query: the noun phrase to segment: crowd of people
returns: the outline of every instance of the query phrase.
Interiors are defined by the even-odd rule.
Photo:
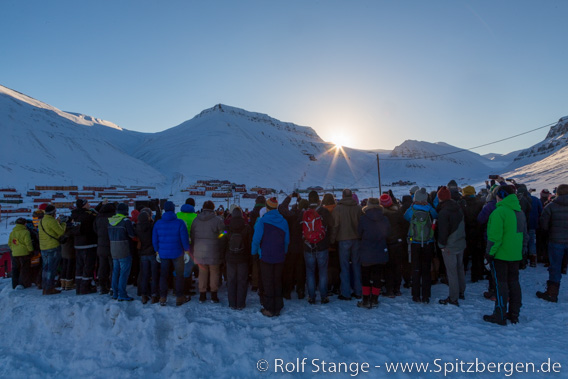
[[[432,284],[440,282],[448,284],[448,297],[438,300],[438,304],[458,306],[465,298],[467,270],[472,282],[488,279],[488,289],[483,295],[495,302],[493,312],[483,317],[485,321],[502,325],[518,322],[522,301],[518,271],[541,263],[548,266],[549,276],[546,291],[535,293],[542,300],[557,302],[561,277],[565,272],[568,255],[568,184],[559,185],[552,193],[543,188],[538,199],[525,185],[497,176],[477,193],[473,186],[459,187],[454,180],[432,192],[416,186],[398,200],[391,191],[361,201],[350,189],[343,190],[340,200],[330,193],[309,192],[307,200],[295,192],[279,203],[277,197],[258,196],[252,211],[233,205],[226,210],[207,200],[197,213],[194,199],[188,198],[177,213],[174,202],[166,201],[162,209],[145,207],[130,211],[127,204],[102,202],[94,207],[86,200],[78,199],[70,217],[58,216],[53,204],[42,204],[30,219],[18,218],[8,240],[12,255],[12,285],[15,290],[36,285],[46,295],[55,295],[67,290],[75,290],[78,296],[99,292],[121,302],[135,300],[127,291],[127,284],[133,284],[142,303],[167,305],[168,293],[173,290],[177,306],[184,305],[198,290],[200,304],[207,300],[219,304],[218,289],[226,282],[229,308],[239,310],[245,308],[249,288],[260,296],[262,315],[269,317],[278,316],[295,290],[298,299],[306,299],[311,304],[319,303],[327,304],[331,295],[342,301],[357,299],[357,307],[371,309],[378,306],[380,295],[392,298],[402,295],[401,287],[410,288],[413,303],[430,303]]]

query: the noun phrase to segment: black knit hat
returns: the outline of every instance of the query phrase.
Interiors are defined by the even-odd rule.
[[[47,215],[51,215],[55,214],[56,210],[55,206],[49,203],[45,209],[45,214]]]

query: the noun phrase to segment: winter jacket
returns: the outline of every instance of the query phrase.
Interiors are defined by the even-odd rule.
[[[73,259],[76,257],[76,253],[73,233],[72,228],[72,223],[69,219],[64,235],[67,237],[67,241],[61,245],[61,259]]]
[[[568,244],[568,195],[563,195],[557,197],[544,208],[540,221],[540,227],[549,233],[549,243]]]
[[[538,198],[534,196],[530,196],[532,203],[531,211],[530,212],[528,222],[528,230],[534,230],[538,229],[539,225],[539,219],[543,211],[543,207],[542,204]]]
[[[413,203],[406,211],[404,214],[404,219],[410,223],[415,210],[422,210],[430,213],[431,217],[432,217],[432,221],[436,219],[437,219],[438,215],[435,209],[429,204],[419,204]],[[413,244],[422,244],[422,242],[418,241],[412,241]],[[434,242],[434,238],[430,239],[432,240],[427,241],[427,243],[432,243]]]
[[[177,218],[183,220],[186,224],[189,236],[191,233],[191,227],[193,222],[197,216],[197,212],[196,214],[193,206],[189,204],[183,204],[179,212],[176,214]],[[190,242],[191,244],[191,239]]]
[[[226,236],[227,242],[230,241],[231,235],[235,233],[240,233],[243,243],[244,250],[242,252],[238,253],[231,252],[229,248],[229,243],[226,244],[225,259],[227,263],[235,264],[240,263],[248,263],[251,253],[251,246],[253,233],[253,229],[248,225],[242,217],[236,217],[232,214],[230,222],[227,228],[227,234]]]
[[[438,207],[438,219],[437,223],[438,233],[438,246],[442,249],[446,249],[451,253],[458,253],[466,249],[466,245],[465,222],[462,210],[456,201],[452,199],[441,202]]]
[[[362,207],[352,198],[340,199],[332,213],[333,219],[333,230],[330,242],[358,239],[358,223],[362,213]]]
[[[74,239],[76,249],[84,249],[96,247],[98,238],[93,226],[97,215],[94,210],[82,208],[77,208],[71,212],[71,218],[73,223],[72,232]]]
[[[478,216],[483,208],[483,204],[478,198],[473,195],[469,196],[464,196],[463,198],[459,203],[462,209],[464,215],[465,229],[466,237],[468,241],[479,241],[482,235],[483,227],[478,220]]]
[[[43,251],[52,249],[57,248],[60,244],[58,238],[62,236],[65,232],[66,228],[66,223],[60,223],[51,215],[45,215],[40,221],[38,231],[39,232],[40,248]]]
[[[303,247],[305,252],[317,252],[321,251],[328,250],[330,245],[330,235],[332,231],[333,227],[333,219],[331,214],[327,208],[322,206],[317,206],[316,211],[322,219],[322,223],[326,231],[325,237],[319,242],[313,246],[305,242],[303,238],[303,225],[302,228],[302,235]],[[300,219],[302,222],[303,218],[303,211]]]
[[[525,236],[527,234],[526,223],[526,218],[521,209],[519,201],[516,195],[512,194],[496,204],[496,209],[490,214],[487,230],[488,239],[486,252],[490,255],[497,259],[505,261],[518,261],[522,260],[524,246]]]
[[[287,253],[290,254],[303,254],[304,248],[302,223],[303,211],[294,205],[290,211],[289,206],[292,197],[288,196],[278,207],[278,212],[285,218],[288,223],[290,235],[290,241]]]
[[[390,231],[390,224],[387,218],[382,211],[382,206],[374,208],[367,208],[365,212],[360,217],[358,225],[358,233],[360,240],[359,247],[359,251],[361,259],[361,264],[364,266],[387,263],[389,259],[387,245],[387,237]]]
[[[257,219],[254,230],[251,252],[252,255],[258,255],[263,262],[272,264],[284,262],[290,239],[288,224],[281,214],[276,210],[270,210],[262,217]]]
[[[403,212],[398,204],[395,204],[387,208],[383,208],[383,213],[389,221],[390,227],[390,231],[387,237],[387,245],[394,245],[400,243],[402,243],[406,240],[407,232],[409,228],[409,224],[404,218]]]
[[[141,212],[138,217],[138,221],[135,226],[136,235],[140,243],[139,255],[142,256],[155,255],[154,248],[152,242],[152,234],[154,223],[150,215],[145,212]]]
[[[224,240],[222,240],[225,226],[222,219],[216,215],[213,210],[204,209],[195,219],[192,224],[191,231],[192,250],[195,263],[203,265],[218,265],[223,263],[224,257]]]
[[[189,236],[187,232],[187,227],[184,221],[177,218],[175,213],[172,211],[168,211],[163,214],[161,219],[155,222],[153,232],[152,240],[155,251],[159,254],[160,258],[167,259],[175,259],[181,256],[185,251],[189,251]]]
[[[108,219],[115,214],[114,207],[110,207],[106,205],[102,206],[101,211],[97,216],[93,225],[95,233],[97,234],[97,255],[102,256],[110,256],[110,241],[108,231],[108,227],[109,223]]]
[[[9,236],[8,245],[12,252],[12,256],[16,257],[25,256],[29,255],[34,250],[32,242],[30,233],[26,226],[21,224],[16,224]]]
[[[125,215],[118,213],[108,219],[108,232],[110,243],[110,251],[113,259],[122,259],[131,256],[131,252],[130,245],[131,239],[135,238],[136,236],[131,220]]]

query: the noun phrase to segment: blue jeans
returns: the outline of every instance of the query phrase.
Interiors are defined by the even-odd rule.
[[[153,255],[146,255],[140,256],[140,263],[141,267],[140,278],[140,291],[141,295],[150,296],[159,296],[159,287],[160,265],[156,260],[156,256],[152,254]],[[151,289],[150,286],[150,281],[151,283]]]
[[[184,265],[184,259],[183,254],[177,258],[171,259],[161,258],[160,285],[160,298],[167,298],[168,288],[168,278],[171,271],[171,266],[174,265],[174,270],[176,274],[175,281],[175,293],[177,297],[183,297],[183,287],[184,279],[183,275]]]
[[[338,241],[339,256],[341,272],[340,271],[341,289],[341,294],[345,297],[351,297],[351,292],[360,297],[362,293],[361,274],[361,263],[360,254],[358,249],[359,241],[355,239],[351,240]],[[353,291],[351,291],[351,279],[353,279]],[[350,272],[350,267],[352,270],[352,276]]]
[[[535,255],[535,257],[537,253],[536,240],[536,230],[532,229],[530,230],[528,230],[529,239],[528,244],[528,249],[529,255]]]
[[[549,279],[551,282],[560,283],[562,275],[561,270],[564,254],[568,254],[568,244],[561,244],[549,242],[548,248],[549,258],[550,265],[548,269],[549,273]]]
[[[306,269],[306,280],[309,298],[311,299],[315,299],[316,285],[315,279],[316,267],[317,264],[319,279],[319,290],[321,299],[326,298],[328,289],[327,286],[328,254],[328,250],[313,252],[304,252],[305,265]]]
[[[57,269],[59,265],[61,258],[61,246],[52,249],[46,250],[41,251],[42,259],[43,263],[42,274],[42,288],[45,290],[49,289],[54,288],[54,281],[56,274]]]
[[[113,297],[120,299],[126,299],[129,297],[126,291],[126,287],[132,264],[132,256],[120,259],[113,259],[113,268],[112,281]]]

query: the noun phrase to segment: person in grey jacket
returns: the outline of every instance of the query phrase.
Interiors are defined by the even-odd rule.
[[[201,303],[206,301],[206,294],[208,285],[211,291],[211,301],[215,303],[219,302],[217,294],[220,278],[220,271],[224,256],[224,252],[222,244],[222,238],[224,230],[224,223],[222,219],[215,214],[215,207],[213,201],[206,201],[203,206],[202,211],[194,220],[191,229],[190,236],[192,243],[194,261],[199,267],[199,289],[200,295],[199,300]]]
[[[545,207],[540,218],[540,226],[549,237],[548,251],[550,264],[549,269],[549,279],[547,282],[547,288],[545,292],[538,291],[536,294],[539,298],[552,302],[558,302],[559,287],[562,275],[561,271],[563,259],[568,253],[568,184],[563,184],[557,187],[557,197]]]
[[[438,245],[442,251],[448,279],[449,287],[449,296],[445,299],[439,300],[439,303],[444,305],[449,304],[459,306],[458,298],[463,299],[466,286],[465,279],[465,274],[463,262],[463,256],[466,245],[465,225],[463,213],[458,203],[452,199],[451,191],[445,186],[442,186],[437,193],[439,202],[438,209]]]

